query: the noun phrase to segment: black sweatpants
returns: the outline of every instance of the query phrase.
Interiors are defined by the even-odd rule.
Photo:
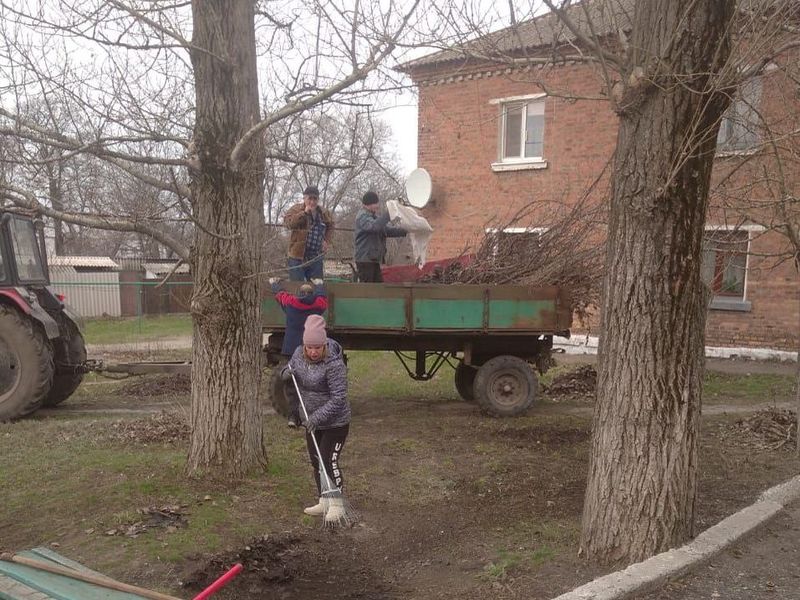
[[[375,282],[382,283],[383,281],[381,266],[379,262],[356,262],[356,266],[358,275],[359,282]]]
[[[317,430],[313,433],[319,446],[326,472],[333,485],[342,490],[343,484],[343,476],[338,461],[349,431],[349,424],[340,427]],[[312,434],[306,433],[307,448],[313,469],[318,492],[321,493],[320,477],[318,456],[311,438]]]

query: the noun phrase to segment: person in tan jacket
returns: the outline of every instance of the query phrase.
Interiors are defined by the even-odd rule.
[[[323,279],[323,258],[333,240],[334,224],[330,211],[319,205],[319,189],[312,185],[306,188],[303,193],[303,202],[292,206],[286,213],[284,217],[284,225],[291,230],[287,261],[290,281],[309,281],[313,279]]]

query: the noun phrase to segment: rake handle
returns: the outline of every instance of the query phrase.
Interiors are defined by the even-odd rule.
[[[323,458],[314,432],[308,432],[312,440],[318,457],[320,472],[324,477],[327,485],[330,487],[332,483],[324,466]],[[290,368],[289,370],[299,401],[307,422],[309,417],[294,373]]]
[[[111,579],[52,565],[42,561],[8,553],[0,555],[0,560],[19,564],[84,582],[89,583],[108,589],[130,593],[153,600],[183,600],[176,597],[116,581]]]

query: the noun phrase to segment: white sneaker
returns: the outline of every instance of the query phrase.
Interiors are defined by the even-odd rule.
[[[325,515],[325,520],[332,522],[338,521],[345,516],[344,504],[342,498],[334,498],[329,501],[328,509]]]
[[[324,508],[322,503],[322,499],[320,498],[318,503],[313,506],[305,508],[303,512],[308,515],[315,516],[321,516],[324,512]]]

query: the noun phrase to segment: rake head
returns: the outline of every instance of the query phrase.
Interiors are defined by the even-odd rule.
[[[339,489],[335,489],[330,491],[323,491],[321,499],[323,507],[323,528],[330,529],[334,529],[346,527],[352,527],[359,519],[358,514]]]

